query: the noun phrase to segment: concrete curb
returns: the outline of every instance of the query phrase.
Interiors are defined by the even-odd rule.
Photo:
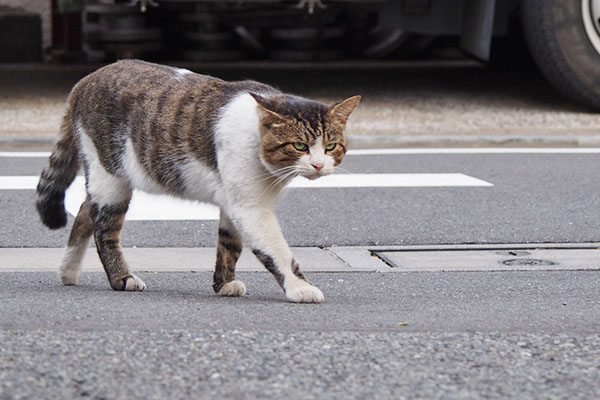
[[[163,272],[185,272],[214,271],[216,248],[125,248],[123,253],[134,271]],[[347,262],[344,258],[347,253],[342,251],[340,256],[330,249],[323,249],[315,247],[300,247],[291,249],[305,272],[365,272],[386,271],[391,269],[386,265],[371,255],[367,248],[360,248]],[[63,248],[0,248],[0,272],[15,272],[56,271],[63,253]],[[266,272],[265,269],[248,249],[244,249],[238,262],[236,270],[246,272]],[[94,248],[89,248],[83,260],[83,270],[102,271],[102,267]]]
[[[600,270],[600,243],[552,243],[534,244],[429,245],[425,246],[367,246],[322,248],[314,247],[298,247],[291,249],[305,272],[333,272],[338,273],[361,272],[418,272],[499,271]],[[125,256],[135,271],[159,272],[189,272],[214,271],[216,248],[124,248]],[[62,248],[0,248],[0,272],[23,272],[56,271],[63,252]],[[244,249],[236,270],[243,272],[267,272],[250,251]],[[94,249],[90,247],[83,261],[83,270],[102,271],[102,267]],[[518,263],[504,263],[503,261],[516,259],[523,261]]]

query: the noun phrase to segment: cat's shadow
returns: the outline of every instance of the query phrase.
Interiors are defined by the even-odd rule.
[[[106,284],[92,283],[82,283],[77,285],[67,286],[63,285],[59,282],[54,285],[52,292],[58,290],[69,291],[74,294],[79,294],[92,293],[104,297],[103,294],[107,296],[117,296],[121,299],[140,301],[160,301],[171,302],[181,300],[189,301],[194,300],[205,304],[208,303],[225,305],[238,304],[262,304],[266,303],[285,304],[295,304],[286,300],[283,294],[277,293],[275,288],[272,296],[261,294],[254,294],[250,292],[244,296],[238,297],[219,296],[213,293],[210,289],[198,288],[197,290],[177,289],[161,289],[158,284],[147,287],[143,292],[131,292],[115,291]]]

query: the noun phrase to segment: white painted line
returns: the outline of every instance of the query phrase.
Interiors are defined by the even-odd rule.
[[[185,200],[164,195],[153,195],[141,191],[135,190],[133,194],[129,209],[126,215],[126,220],[219,220],[220,211],[218,207],[211,204]],[[85,187],[85,179],[79,175],[66,192],[65,201],[65,207],[70,214],[76,215],[86,196]]]
[[[460,173],[443,173],[439,174],[425,173],[423,174],[360,174],[332,175],[313,180],[298,177],[293,180],[288,187],[293,188],[353,188],[376,187],[384,188],[403,187],[490,187],[494,184]],[[211,204],[184,200],[168,196],[154,195],[135,190],[126,216],[126,220],[219,220],[219,207]],[[70,214],[76,215],[86,196],[85,191],[85,179],[79,175],[66,192],[65,207]],[[0,190],[28,190],[35,189],[39,178],[35,176],[0,176]]]
[[[338,188],[387,187],[454,187],[458,186],[473,187],[493,187],[492,183],[460,173],[436,173],[392,174],[338,174],[322,177],[316,180],[311,180],[300,177],[294,178],[287,188]],[[0,190],[36,189],[39,176],[0,176]],[[68,190],[67,195],[76,196],[76,193],[85,193],[84,177],[78,176]],[[162,196],[148,195],[143,200]]]
[[[126,220],[218,220],[220,213],[219,208],[212,204],[190,201],[167,196],[153,195],[135,190],[133,195],[129,210],[126,216]],[[66,192],[65,201],[65,207],[70,214],[75,216],[86,197],[85,188],[85,179],[79,175]],[[0,190],[35,190],[39,176],[0,176]]]
[[[16,152],[0,152],[0,157],[7,158],[40,158],[49,157],[51,153],[49,152],[20,152],[14,151]]]
[[[347,151],[347,155],[353,156],[370,155],[399,155],[422,154],[600,154],[600,148],[596,147],[564,148],[540,148],[530,147],[521,148],[499,147],[489,147],[485,148],[392,148],[370,149],[355,149]],[[44,158],[49,156],[51,152],[17,152],[19,151],[11,152],[0,152],[0,158]]]
[[[349,150],[346,154],[351,156],[374,155],[399,155],[422,154],[600,154],[600,148],[502,148],[497,148],[393,148],[371,149],[363,149]]]
[[[36,189],[37,183],[39,180],[39,176],[0,176],[0,190],[25,190]]]
[[[295,179],[287,186],[291,188],[359,188],[370,187],[374,188],[383,187],[448,187],[465,186],[470,187],[475,186],[490,187],[494,184],[460,173],[434,173],[396,174],[390,173],[388,174],[336,174],[327,176],[314,180],[299,177]]]

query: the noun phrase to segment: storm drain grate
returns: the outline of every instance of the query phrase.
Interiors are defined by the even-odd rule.
[[[496,270],[500,271],[515,270],[600,270],[600,250],[595,248],[542,248],[520,249],[470,249],[466,248],[454,249],[393,249],[371,250],[372,254],[379,258],[393,269],[404,271],[487,271]]]

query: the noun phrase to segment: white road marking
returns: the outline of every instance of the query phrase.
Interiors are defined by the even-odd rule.
[[[36,189],[39,180],[39,176],[0,176],[0,190],[25,190]]]
[[[423,154],[600,154],[600,148],[503,148],[499,147],[497,148],[393,148],[371,149],[363,149],[349,150],[346,154],[351,156],[366,155],[400,155]]]
[[[381,188],[404,187],[492,187],[494,184],[460,173],[424,173],[422,174],[360,174],[332,175],[313,180],[300,177],[294,179],[287,187],[294,188],[352,188],[377,187]],[[129,210],[126,216],[126,220],[219,220],[219,208],[211,204],[196,202],[165,196],[150,194],[135,190],[133,196]],[[86,199],[84,177],[78,176],[67,191],[65,201],[65,207],[70,214],[76,215],[82,202]],[[0,190],[32,190],[36,188],[39,176],[0,176]]]
[[[540,148],[530,147],[521,148],[499,147],[487,147],[483,148],[392,148],[370,149],[353,149],[348,151],[347,155],[353,156],[372,155],[400,155],[423,154],[600,154],[600,148],[596,147],[566,148]],[[33,152],[5,151],[0,153],[0,158],[44,158],[49,156],[51,152]]]
[[[206,203],[195,202],[163,195],[155,195],[135,190],[126,216],[126,220],[219,220],[220,211],[218,207],[214,205]],[[86,196],[85,189],[85,179],[81,176],[76,178],[73,183],[66,192],[65,201],[65,207],[70,214],[76,215]]]
[[[0,152],[0,157],[7,158],[42,158],[49,157],[51,153],[49,152],[21,152],[15,151],[13,152]]]
[[[489,187],[494,185],[490,183],[461,173],[403,173],[397,174],[390,173],[386,174],[337,174],[325,176],[314,180],[299,177],[295,179],[287,186],[291,188],[339,188],[380,187],[447,187],[476,186]]]

